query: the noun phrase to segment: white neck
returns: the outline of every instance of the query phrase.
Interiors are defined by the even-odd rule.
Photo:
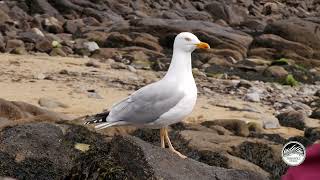
[[[177,80],[179,81],[190,77],[190,75],[193,79],[192,71],[191,56],[191,52],[188,52],[182,51],[178,49],[174,49],[170,66],[166,74],[163,79],[173,80]]]

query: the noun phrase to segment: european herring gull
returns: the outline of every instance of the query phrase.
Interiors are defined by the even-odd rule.
[[[99,123],[96,127],[97,129],[101,129],[113,126],[130,125],[140,127],[156,129],[160,129],[161,148],[165,148],[165,142],[167,142],[169,149],[184,159],[187,157],[176,151],[172,145],[168,135],[168,126],[180,122],[191,113],[196,103],[197,95],[197,88],[192,74],[191,53],[197,48],[209,49],[210,47],[207,43],[201,42],[194,34],[187,32],[182,32],[176,36],[174,41],[172,58],[170,66],[165,76],[160,80],[154,83],[148,85],[138,90],[129,96],[111,107],[110,111],[101,113],[87,118],[86,124]]]

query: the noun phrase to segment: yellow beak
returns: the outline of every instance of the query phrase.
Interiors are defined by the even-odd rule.
[[[206,49],[210,49],[210,48],[209,44],[208,44],[204,42],[199,42],[201,43],[196,44],[197,48]]]

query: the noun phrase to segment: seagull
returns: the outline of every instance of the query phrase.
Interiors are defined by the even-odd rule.
[[[166,74],[162,79],[158,81],[143,87],[121,101],[113,105],[109,111],[97,114],[86,118],[86,124],[101,123],[94,128],[101,129],[113,126],[131,125],[140,128],[160,129],[161,148],[165,148],[165,141],[168,145],[169,150],[175,153],[182,158],[187,158],[185,156],[176,150],[171,143],[168,133],[168,126],[180,122],[191,113],[196,103],[197,97],[197,89],[192,72],[191,54],[196,48],[207,49],[211,47],[206,43],[202,42],[193,34],[189,32],[182,32],[176,36],[174,42],[172,59],[168,70]]]

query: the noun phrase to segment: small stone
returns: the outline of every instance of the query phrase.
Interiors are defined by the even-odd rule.
[[[45,78],[46,76],[42,73],[40,73],[36,75],[35,74],[34,78],[40,80],[46,79]]]
[[[31,31],[42,37],[46,37],[45,36],[42,31],[37,28],[32,28]]]
[[[74,148],[83,152],[85,152],[89,150],[90,149],[90,145],[89,144],[77,143],[74,145]]]
[[[134,66],[128,65],[128,66],[128,70],[135,73],[136,72],[138,71],[133,67]]]
[[[253,102],[260,102],[260,94],[256,92],[251,92],[253,93],[249,93],[245,95],[245,100]]]
[[[100,49],[97,43],[93,41],[89,42],[84,42],[84,44],[83,44],[85,48],[86,48],[90,51],[88,52],[93,52],[99,49]]]
[[[279,121],[278,120],[275,116],[264,114],[262,114],[261,117],[261,119],[263,126],[264,129],[275,129],[280,127]]]
[[[111,64],[111,68],[116,69],[125,69],[128,67],[124,64],[122,63],[118,63],[116,62]]]
[[[59,107],[63,108],[67,108],[68,106],[64,104],[53,99],[47,98],[40,98],[38,102],[40,106],[45,107],[51,109],[57,108]]]
[[[104,98],[100,95],[98,93],[96,90],[92,89],[93,90],[87,90],[88,96],[90,98],[98,99],[102,99]]]
[[[100,68],[101,66],[98,62],[94,61],[87,61],[89,62],[85,63],[86,66],[91,67]]]

